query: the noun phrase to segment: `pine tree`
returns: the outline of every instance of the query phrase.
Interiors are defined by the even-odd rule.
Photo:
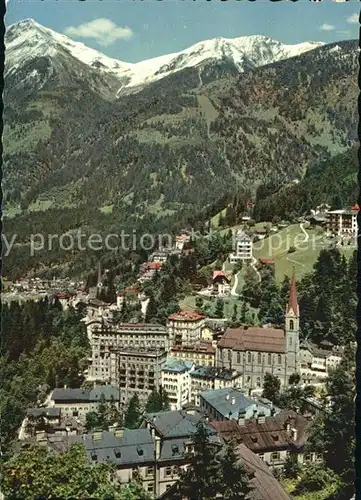
[[[124,417],[124,427],[130,429],[137,429],[140,422],[141,415],[140,408],[139,399],[137,394],[134,394],[130,400]]]
[[[250,481],[253,477],[253,474],[246,472],[244,466],[239,464],[236,456],[234,444],[231,442],[227,444],[225,453],[221,459],[220,468],[220,479],[219,491],[223,500],[244,500],[249,497],[249,495],[253,489],[252,484],[251,486]]]
[[[263,391],[262,396],[275,403],[278,401],[279,397],[280,389],[280,380],[275,376],[269,373],[266,373],[264,377]]]
[[[189,467],[186,472],[181,473],[178,491],[174,498],[181,499],[185,498],[193,500],[214,500],[219,489],[219,477],[220,479],[219,464],[215,457],[215,451],[210,442],[209,435],[209,431],[201,421],[197,425],[197,430],[193,437],[192,442],[194,450],[189,456]]]
[[[216,302],[215,312],[214,314],[216,318],[223,318],[224,312],[224,303],[223,299],[219,298],[218,298]]]

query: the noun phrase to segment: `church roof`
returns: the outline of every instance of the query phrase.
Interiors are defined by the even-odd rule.
[[[289,300],[287,308],[287,313],[291,312],[292,311],[297,317],[298,315],[299,309],[298,304],[296,286],[296,279],[295,268],[293,268],[293,272],[291,281],[290,290]]]

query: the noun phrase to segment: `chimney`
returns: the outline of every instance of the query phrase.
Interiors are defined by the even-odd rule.
[[[238,425],[241,426],[245,425],[245,421],[246,413],[244,409],[242,412],[239,412],[238,419]]]
[[[260,413],[258,414],[257,423],[260,424],[265,424],[265,415],[264,413]]]
[[[64,385],[64,389],[67,389],[67,385],[65,383]]]
[[[225,399],[228,400],[229,400],[230,396],[229,394],[226,394]]]
[[[161,446],[161,441],[159,437],[157,435],[155,438],[155,454],[156,460],[159,460],[160,456]]]
[[[231,402],[232,405],[236,404],[235,403],[235,397],[232,397]]]
[[[121,429],[116,429],[115,432],[115,437],[120,438],[122,438],[124,434],[124,428],[119,428]]]
[[[297,440],[298,433],[296,428],[292,428],[291,433],[292,431],[292,438],[295,443]]]

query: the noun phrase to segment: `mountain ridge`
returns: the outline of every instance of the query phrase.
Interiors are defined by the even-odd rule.
[[[322,46],[322,42],[307,42],[291,45],[284,44],[272,38],[260,35],[254,35],[232,38],[219,37],[199,42],[181,51],[162,55],[135,63],[129,63],[109,57],[94,49],[89,48],[83,42],[76,42],[65,36],[41,25],[32,19],[27,19],[9,26],[6,34],[8,62],[5,66],[5,75],[10,75],[26,60],[38,57],[54,57],[58,51],[68,51],[70,55],[92,68],[119,80],[120,85],[116,94],[117,98],[124,93],[138,91],[146,85],[188,68],[205,66],[211,61],[227,61],[234,65],[235,69],[239,72],[299,55]]]

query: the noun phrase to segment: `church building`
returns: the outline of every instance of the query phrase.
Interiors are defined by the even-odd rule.
[[[282,387],[288,386],[290,376],[295,373],[299,373],[300,367],[299,340],[299,327],[300,321],[296,287],[295,269],[291,281],[289,301],[285,313],[285,329],[280,329],[265,327],[244,326],[236,328],[227,328],[218,343],[216,353],[216,366],[223,368],[230,368],[243,373],[243,390],[251,390],[263,387],[265,374],[270,373],[278,377]]]

